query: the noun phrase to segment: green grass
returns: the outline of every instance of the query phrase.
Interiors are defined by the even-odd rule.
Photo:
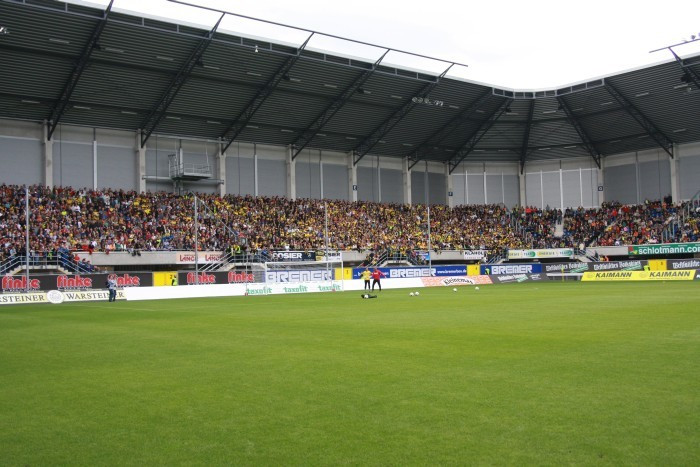
[[[505,464],[700,465],[700,283],[661,283],[539,283],[484,286],[477,292],[470,287],[422,289],[420,297],[409,297],[407,290],[385,290],[377,300],[361,300],[358,292],[167,301],[8,306],[0,309],[0,465],[160,465],[189,464],[304,465]]]

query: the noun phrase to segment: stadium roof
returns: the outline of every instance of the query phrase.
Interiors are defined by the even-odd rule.
[[[423,160],[449,162],[452,168],[462,161],[527,161],[589,156],[598,162],[601,156],[661,147],[671,156],[673,144],[700,141],[700,55],[673,58],[664,63],[551,90],[515,91],[453,78],[446,74],[437,75],[294,46],[220,32],[114,11],[50,0],[0,0],[0,50],[3,56],[0,86],[0,117],[50,122],[50,132],[60,123],[141,131],[144,144],[152,134],[240,141],[293,146],[295,155],[308,148],[354,152],[356,162],[367,154]]]

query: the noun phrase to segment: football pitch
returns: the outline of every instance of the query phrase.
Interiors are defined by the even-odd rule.
[[[384,290],[375,300],[362,300],[358,292],[157,301],[8,306],[0,309],[0,465],[162,465],[195,464],[296,465],[573,464],[700,465],[700,283],[554,283],[472,287],[420,289],[420,296],[410,298],[408,290]]]

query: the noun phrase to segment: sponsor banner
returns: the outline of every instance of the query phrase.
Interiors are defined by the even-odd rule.
[[[334,271],[333,269],[319,269],[317,270],[296,270],[274,271],[269,271],[265,272],[265,283],[292,283],[305,282],[328,281],[333,279]]]
[[[673,271],[617,271],[595,272],[587,272],[583,274],[582,281],[664,281],[669,280],[678,281],[693,280],[696,275],[696,270],[677,270]]]
[[[66,302],[101,301],[108,301],[109,297],[109,292],[105,290],[73,291],[64,291],[52,290],[47,292],[14,293],[0,294],[0,305],[35,303],[51,303],[58,304]],[[125,300],[125,294],[123,290],[117,290],[117,300]]]
[[[388,279],[411,278],[433,277],[456,276],[462,276],[466,275],[466,265],[448,265],[446,266],[435,266],[431,268],[427,267],[387,267],[377,268],[386,276],[382,277]],[[361,274],[366,268],[353,268],[352,279],[361,279]],[[369,268],[371,272],[375,268]]]
[[[28,290],[33,291],[48,290],[73,291],[105,289],[107,280],[112,277],[117,283],[117,288],[128,287],[153,286],[152,273],[140,273],[128,274],[113,273],[111,274],[101,273],[94,274],[50,275],[46,274],[30,276]],[[1,293],[16,292],[25,292],[27,288],[26,276],[4,276],[0,281],[0,289]]]
[[[178,285],[189,285],[224,284],[249,283],[256,282],[254,274],[249,272],[232,271],[222,272],[201,272],[198,274],[193,271],[187,272],[178,272]]]
[[[481,265],[481,275],[502,275],[523,274],[542,273],[542,264],[537,263],[535,264],[497,264]]]
[[[33,303],[47,303],[48,301],[46,293],[42,292],[31,292],[27,293],[7,293],[0,295],[0,305],[16,304]]]
[[[544,272],[549,273],[551,272],[556,273],[580,273],[588,271],[591,263],[569,262],[571,263],[547,263],[542,265]]]
[[[224,256],[222,252],[198,252],[197,262],[198,264],[213,263],[221,262]],[[195,252],[176,252],[176,264],[195,264]]]
[[[270,261],[284,262],[293,261],[315,261],[317,256],[316,252],[294,251],[288,251],[275,251],[271,252],[270,257]]]
[[[294,294],[328,292],[335,292],[344,290],[360,290],[362,286],[356,283],[359,287],[352,289],[346,287],[354,282],[328,281],[322,282],[280,283],[229,284],[195,285],[187,287],[156,287],[123,289],[127,300],[151,300],[208,297],[258,296],[282,294]]]
[[[493,284],[489,276],[481,275],[477,275],[475,276],[463,276],[441,277],[424,277],[420,279],[425,287],[451,286],[472,285],[480,285]]]
[[[648,261],[644,260],[632,260],[628,261],[616,261],[604,262],[588,263],[591,265],[588,271],[640,271],[649,269]]]
[[[581,273],[591,271],[639,271],[651,269],[648,260],[630,260],[628,261],[594,262],[582,263],[577,262],[565,263],[542,264],[543,272],[550,273]]]
[[[329,251],[327,256],[324,251],[319,250],[315,254],[315,260],[318,261],[341,262],[342,262],[342,256],[341,252],[335,252]]]
[[[700,269],[700,259],[688,259],[684,260],[666,260],[668,270],[689,269]]]
[[[511,274],[491,276],[492,281],[497,284],[504,283],[520,282],[535,281],[540,281],[544,280],[548,277],[543,274],[535,273],[537,274]]]
[[[480,260],[487,256],[488,254],[488,250],[465,250],[463,251],[464,259],[467,260]]]
[[[668,244],[653,244],[628,246],[628,255],[643,255],[658,256],[680,254],[691,254],[700,253],[700,243],[672,243]]]
[[[550,258],[574,258],[574,250],[571,248],[562,248],[558,249],[537,249],[515,250],[508,250],[508,259],[527,259]]]
[[[648,260],[649,268],[651,270],[656,271],[667,270],[667,263],[665,259],[650,259],[652,260]],[[680,269],[690,269],[693,267],[685,267],[683,268],[677,268]],[[698,266],[699,268],[700,266],[700,262]]]

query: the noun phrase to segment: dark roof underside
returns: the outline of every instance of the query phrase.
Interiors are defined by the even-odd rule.
[[[11,33],[0,35],[3,70],[0,82],[0,117],[131,130],[146,129],[153,133],[285,145],[356,153],[358,160],[367,153],[416,160],[450,161],[453,166],[460,161],[526,161],[615,154],[653,148],[669,150],[672,144],[700,141],[700,55],[628,72],[546,93],[512,93],[477,84],[333,56],[216,32],[208,38],[209,31],[49,0],[0,0],[0,21]]]

